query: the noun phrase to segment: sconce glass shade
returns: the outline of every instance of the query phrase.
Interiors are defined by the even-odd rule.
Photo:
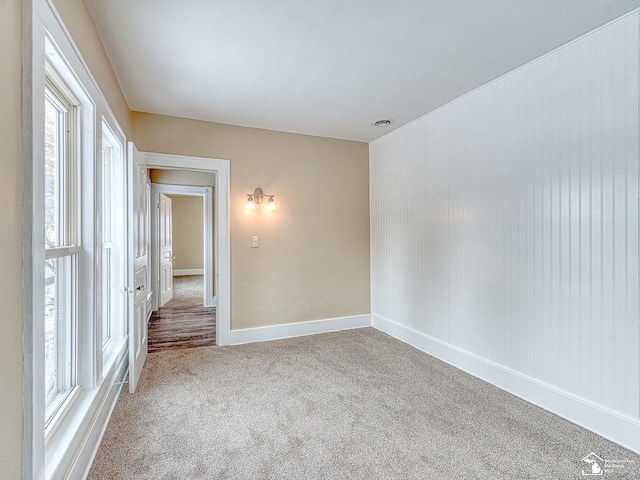
[[[262,204],[264,197],[268,197],[268,202],[266,207],[267,211],[274,212],[276,209],[274,198],[274,195],[265,194],[260,187],[257,187],[253,193],[247,194],[248,200],[247,199],[246,209],[249,211],[254,211],[257,209],[257,205]]]

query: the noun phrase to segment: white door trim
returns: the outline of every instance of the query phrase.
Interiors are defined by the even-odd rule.
[[[209,187],[187,186],[180,185],[158,184],[152,183],[152,203],[157,206],[158,194],[193,196],[202,196],[204,200],[203,218],[204,228],[204,307],[216,306],[217,302],[216,296],[212,295],[214,274],[213,265],[214,252],[213,247],[213,237],[214,233],[213,222],[213,189]],[[152,253],[152,275],[154,290],[152,305],[154,312],[158,307],[158,296],[154,293],[159,291],[159,273],[160,258],[157,246],[159,241],[158,218],[158,209],[154,207],[152,217],[152,231],[151,235]],[[184,274],[198,274],[196,273],[181,273]]]
[[[216,301],[216,345],[229,345],[230,329],[230,221],[229,213],[230,179],[230,160],[145,152],[140,152],[145,158],[145,162],[148,168],[153,169],[181,170],[211,172],[216,174],[216,182],[214,208],[216,244],[217,248],[215,253],[217,282]]]

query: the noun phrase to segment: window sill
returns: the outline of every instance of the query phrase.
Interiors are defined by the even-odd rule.
[[[48,436],[45,454],[45,479],[54,480],[69,478],[69,474],[77,462],[92,430],[97,428],[101,433],[108,420],[108,415],[104,425],[97,425],[102,409],[107,406],[106,401],[112,388],[117,384],[119,375],[126,370],[126,362],[127,344],[126,340],[112,345],[106,358],[104,375],[98,386],[90,390],[81,390],[72,403],[68,405],[59,421],[55,420],[56,424]],[[93,449],[89,454],[93,454]]]

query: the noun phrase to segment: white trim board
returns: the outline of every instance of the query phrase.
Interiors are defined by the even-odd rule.
[[[230,344],[235,345],[303,336],[359,328],[367,327],[371,326],[371,318],[369,314],[363,315],[342,317],[295,323],[236,330],[230,331]]]
[[[463,350],[422,333],[375,314],[371,314],[371,318],[373,327],[397,339],[510,393],[596,433],[635,452],[640,454],[640,422],[619,413],[537,380],[533,378]]]
[[[180,276],[199,275],[203,275],[204,273],[204,269],[174,269],[173,272],[173,276]]]

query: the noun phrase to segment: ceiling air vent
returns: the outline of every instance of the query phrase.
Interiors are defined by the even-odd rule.
[[[372,125],[378,127],[385,127],[390,125],[395,122],[395,119],[391,118],[380,118],[373,121],[372,120]]]

